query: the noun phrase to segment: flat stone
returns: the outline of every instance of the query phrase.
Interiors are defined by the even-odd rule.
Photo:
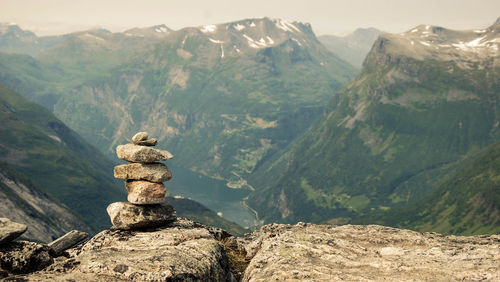
[[[135,144],[136,143],[140,141],[143,141],[148,139],[149,135],[147,132],[138,132],[132,137],[131,142]]]
[[[21,235],[27,230],[27,226],[26,225],[14,222],[7,218],[0,218],[0,245],[10,242],[17,238]]]
[[[139,141],[133,144],[144,146],[156,146],[157,142],[157,139],[156,138],[152,138],[150,139]]]
[[[72,230],[59,238],[48,244],[48,245],[56,255],[60,255],[61,254],[66,250],[73,247],[87,238],[89,235],[88,233],[76,230]]]
[[[131,162],[138,163],[152,163],[160,161],[165,161],[173,158],[173,155],[169,152],[165,150],[156,149],[151,147],[143,146],[132,144],[128,144],[122,145],[117,146],[116,151],[118,158]]]
[[[158,204],[163,202],[165,198],[166,193],[166,189],[164,185],[160,183],[138,180],[128,180],[125,182],[125,186],[128,192],[128,202],[135,204]]]
[[[176,218],[175,210],[172,205],[166,203],[153,205],[137,205],[126,202],[116,202],[111,204],[106,208],[114,227],[121,230],[138,229],[150,227],[157,227],[162,226],[174,221]]]
[[[130,163],[132,164],[127,164],[115,166],[114,171],[114,177],[117,178],[122,179],[145,180],[159,183],[170,180],[172,177],[172,173],[165,164],[159,163],[146,164],[136,163]]]

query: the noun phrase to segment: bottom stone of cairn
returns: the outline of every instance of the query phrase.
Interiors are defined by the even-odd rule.
[[[166,203],[149,205],[138,205],[126,202],[116,202],[111,204],[107,207],[107,211],[113,224],[114,228],[125,230],[152,227],[157,227],[165,225],[176,220],[176,215],[175,210],[172,205]]]

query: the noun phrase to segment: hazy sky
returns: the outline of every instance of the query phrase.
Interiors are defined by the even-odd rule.
[[[345,34],[359,27],[373,27],[390,32],[400,32],[405,31],[419,24],[433,24],[455,29],[469,29],[490,26],[500,15],[500,0],[337,0],[249,0],[245,1],[231,0],[143,0],[139,1],[121,0],[0,0],[0,22],[13,22],[40,35],[56,34],[96,27],[102,27],[114,31],[122,31],[127,28],[160,24],[165,24],[171,28],[178,29],[183,27],[226,22],[240,19],[265,16],[311,23],[316,34]]]

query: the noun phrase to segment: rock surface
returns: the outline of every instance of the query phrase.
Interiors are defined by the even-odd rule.
[[[442,281],[483,280],[500,281],[500,235],[461,237],[451,236],[445,237],[435,233],[423,233],[374,225],[364,226],[347,225],[343,226],[331,226],[300,223],[294,226],[273,224],[266,226],[248,236],[243,240],[248,256],[253,257],[245,272],[243,281],[300,280],[325,281],[368,281],[372,280],[383,281]]]
[[[127,164],[115,166],[114,171],[114,177],[123,179],[146,180],[159,183],[167,181],[172,178],[172,173],[165,164],[159,163],[148,164],[134,163],[130,163],[132,164]]]
[[[12,242],[6,245],[0,246],[0,268],[10,273],[17,274],[29,273],[35,271],[40,270],[53,263],[53,259],[50,255],[50,250],[48,246],[32,242],[22,241],[18,242]]]
[[[163,227],[131,231],[121,230],[105,230],[78,248],[68,250],[69,258],[59,257],[54,264],[43,270],[21,277],[37,281],[67,280],[86,281],[151,281],[233,281],[238,272],[243,273],[243,281],[445,281],[481,280],[500,281],[500,235],[460,237],[418,232],[374,225],[362,226],[351,225],[333,226],[308,224],[286,225],[276,224],[268,225],[242,238],[234,238],[222,230],[201,225],[185,219],[179,219]],[[235,267],[235,261],[241,263]]]
[[[7,243],[17,238],[21,235],[27,230],[27,226],[26,225],[14,222],[7,218],[0,218],[0,245]]]
[[[151,147],[143,146],[132,144],[121,145],[117,146],[116,151],[118,158],[131,162],[138,163],[152,163],[160,161],[165,161],[173,158],[173,155],[169,152],[165,150],[156,149]]]
[[[165,203],[152,205],[137,205],[126,202],[116,202],[111,204],[107,207],[107,211],[115,228],[127,230],[133,229],[162,226],[167,224],[175,220],[176,216],[173,206]]]
[[[74,250],[73,257],[66,260],[57,262],[44,271],[34,273],[26,277],[31,280],[49,281],[54,280],[65,281],[69,280],[84,281],[222,281],[231,281],[226,253],[223,246],[219,241],[224,234],[220,229],[210,228],[184,219],[180,219],[170,224],[167,228],[135,231],[106,230],[98,234],[78,249]]]
[[[152,182],[137,180],[139,181],[126,181],[125,186],[128,192],[127,200],[131,203],[136,204],[158,204],[163,202],[166,194],[166,189],[164,185],[160,183],[156,183]]]

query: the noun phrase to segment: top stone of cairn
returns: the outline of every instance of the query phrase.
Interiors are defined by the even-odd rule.
[[[157,144],[157,140],[158,139],[154,138],[149,139],[149,136],[147,132],[139,132],[132,137],[131,142],[132,143],[136,145],[147,146],[154,146]]]

